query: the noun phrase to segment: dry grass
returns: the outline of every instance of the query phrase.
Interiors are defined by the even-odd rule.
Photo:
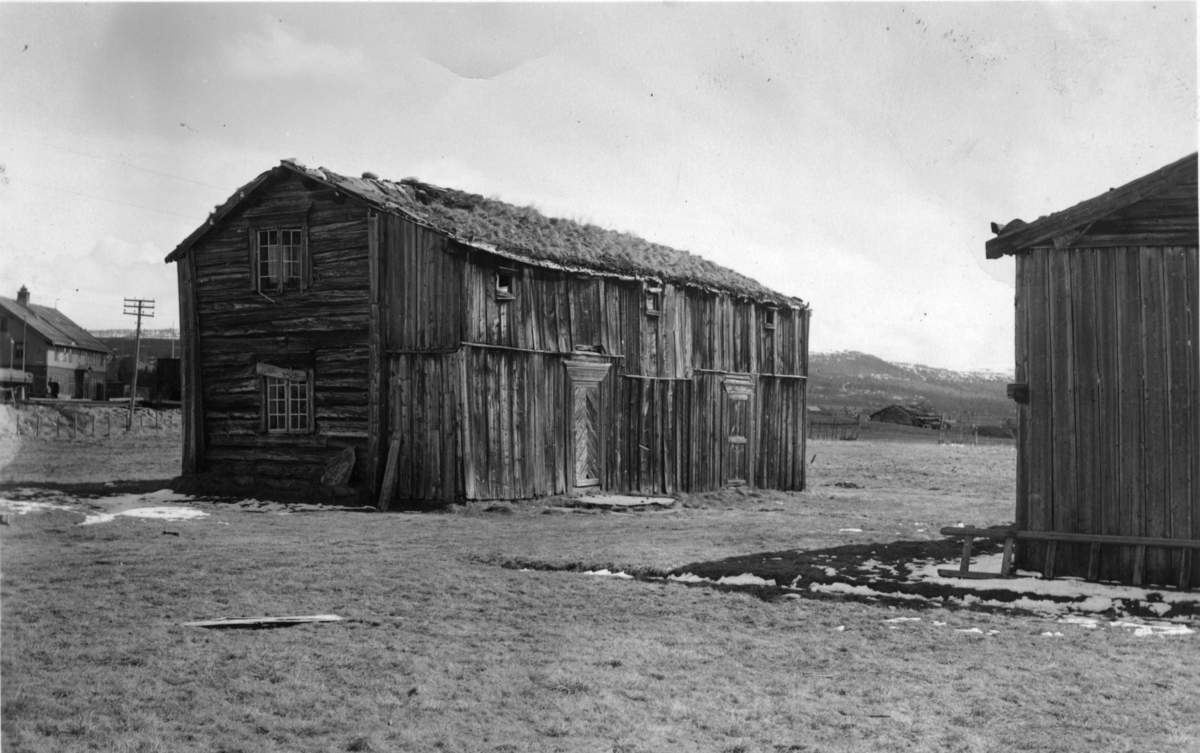
[[[468,508],[456,514],[323,513],[282,515],[236,512],[228,506],[202,505],[212,516],[187,524],[128,519],[83,528],[70,512],[29,515],[2,529],[4,750],[27,751],[698,751],[1184,751],[1200,745],[1200,658],[1193,638],[1147,639],[1116,629],[1089,630],[1036,618],[800,598],[765,601],[745,592],[497,567],[499,559],[668,569],[689,562],[760,551],[916,536],[958,519],[996,523],[1011,509],[1011,449],[818,442],[811,491],[803,494],[697,495],[677,512],[654,514],[548,514],[536,505],[503,515]],[[180,627],[185,620],[219,616],[305,614],[336,612],[351,622],[269,630],[207,631]],[[974,626],[997,635],[955,632]],[[921,621],[885,623],[902,615]]]

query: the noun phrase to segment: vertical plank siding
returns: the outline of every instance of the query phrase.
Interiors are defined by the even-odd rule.
[[[1200,375],[1197,250],[1194,246],[1130,246],[1068,249],[1037,248],[1017,256],[1017,381],[1029,384],[1029,403],[1020,407],[1017,518],[1020,526],[1035,530],[1173,538],[1200,538],[1200,437]],[[1143,576],[1146,583],[1177,584],[1184,561],[1179,554],[1148,548]],[[1107,553],[1100,563],[1100,578],[1132,582],[1135,553],[1125,548]],[[1058,545],[1055,575],[1087,576],[1088,549]],[[1021,555],[1022,566],[1042,569],[1045,547],[1030,546]],[[1199,582],[1200,570],[1194,561],[1189,565],[1192,584]]]

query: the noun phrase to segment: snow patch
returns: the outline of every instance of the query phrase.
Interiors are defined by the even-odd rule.
[[[751,573],[745,573],[735,576],[724,576],[715,582],[720,585],[743,585],[770,586],[774,587],[776,583],[774,579],[766,579],[756,576]]]
[[[0,510],[9,513],[20,515],[27,514],[33,512],[47,512],[53,510],[61,510],[73,512],[80,512],[76,509],[69,506],[40,501],[20,500],[13,500],[4,498],[0,498]]]
[[[170,521],[186,521],[208,516],[208,513],[193,508],[179,507],[139,507],[112,513],[103,513],[87,515],[81,525],[88,525],[111,522],[119,516]]]
[[[586,571],[582,574],[591,575],[613,577],[621,579],[633,579],[634,576],[621,571],[615,572],[611,572],[607,569],[600,569],[602,570],[590,571]]]

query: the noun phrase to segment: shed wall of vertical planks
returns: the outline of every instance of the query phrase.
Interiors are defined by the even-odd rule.
[[[1019,406],[1020,445],[1018,451],[1017,524],[1030,530],[1169,538],[1200,538],[1200,305],[1200,277],[1195,246],[1130,246],[1060,248],[1038,247],[1017,255],[1016,379],[1029,385],[1029,403]],[[1149,549],[1143,577],[1146,583],[1177,584],[1185,562],[1178,552]],[[1055,574],[1087,576],[1089,552],[1086,545],[1058,545]],[[1135,563],[1132,550],[1122,548],[1100,562],[1100,578],[1132,582]],[[1022,554],[1023,566],[1041,568],[1045,545],[1028,547]],[[1200,584],[1200,563],[1190,563],[1190,582]]]

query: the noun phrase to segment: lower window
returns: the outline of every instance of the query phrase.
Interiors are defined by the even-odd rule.
[[[272,432],[306,432],[310,431],[311,393],[306,380],[296,380],[272,376],[265,377],[266,387],[267,431]]]

